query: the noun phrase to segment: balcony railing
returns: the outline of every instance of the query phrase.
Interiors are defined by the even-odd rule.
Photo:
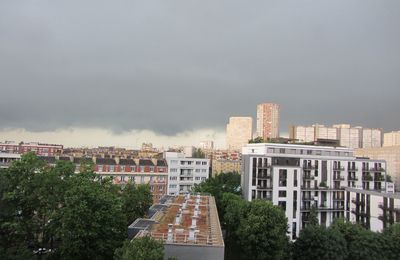
[[[364,175],[362,178],[363,181],[373,181],[373,177],[372,176],[368,174],[369,175]]]
[[[271,168],[271,164],[261,164],[263,165],[259,165],[258,168],[259,169],[266,169]]]
[[[267,190],[272,189],[272,185],[268,185],[264,186],[260,185],[257,185],[257,189],[260,190]]]
[[[358,171],[358,167],[352,167],[348,168],[348,171],[351,172]]]
[[[348,180],[351,181],[358,181],[358,177],[354,176],[348,176]]]
[[[314,180],[314,176],[308,175],[303,175],[303,179],[306,180]]]
[[[344,171],[344,167],[342,166],[334,166],[333,169],[335,171]]]
[[[382,167],[372,167],[374,168],[370,168],[369,170],[375,172],[383,172],[386,170]]]
[[[259,174],[258,173],[257,178],[263,179],[267,179],[271,178],[271,174]]]
[[[314,165],[303,165],[303,169],[306,170],[315,170],[317,167]]]
[[[354,199],[352,199],[351,202],[357,205],[359,205],[364,206],[365,204],[365,202]]]
[[[380,182],[385,181],[385,177],[381,175],[377,175],[379,176],[375,176],[374,181],[382,181]]]
[[[336,180],[344,181],[346,179],[342,176],[339,175],[335,176],[334,174],[333,179]]]

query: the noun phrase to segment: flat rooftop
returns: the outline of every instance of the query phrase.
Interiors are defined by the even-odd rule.
[[[224,245],[222,233],[218,217],[218,214],[214,197],[206,195],[189,194],[187,195],[169,196],[166,200],[160,199],[166,204],[157,204],[152,206],[149,211],[149,216],[153,221],[141,221],[136,220],[131,226],[135,229],[135,222],[142,227],[147,226],[146,228],[140,230],[135,236],[137,237],[144,236],[150,236],[156,239],[161,240],[166,244],[188,245],[199,246],[216,246],[223,247]]]

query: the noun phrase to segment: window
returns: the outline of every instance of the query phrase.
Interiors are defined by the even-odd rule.
[[[177,171],[177,169],[175,168],[171,168],[170,171],[172,173],[176,173]]]
[[[154,172],[154,167],[150,167],[150,172]]]
[[[172,181],[177,180],[177,177],[175,176],[171,176],[170,179]]]
[[[207,163],[208,162],[204,161],[203,160],[202,165],[207,165]]]
[[[198,173],[202,170],[199,169],[195,169],[195,172]]]
[[[200,161],[196,161],[196,165],[200,165],[202,163]]]
[[[110,165],[110,172],[114,172],[114,165]]]
[[[132,182],[135,182],[135,177],[133,176],[131,176],[130,179]]]
[[[286,197],[287,193],[286,191],[279,191],[278,195],[279,194],[278,196],[281,197]]]
[[[103,171],[103,166],[102,165],[98,165],[98,171],[101,172]]]
[[[279,186],[282,187],[286,187],[287,185],[287,170],[283,169],[280,169],[279,172]]]
[[[201,177],[202,182],[203,181],[206,180],[206,177]]]
[[[297,187],[298,183],[297,178],[297,170],[294,170],[294,174],[293,177],[294,181],[293,186],[296,187]]]
[[[133,173],[136,169],[136,167],[135,166],[131,166],[131,170]]]
[[[123,182],[124,180],[124,176],[120,176],[120,181]]]
[[[178,186],[175,184],[171,184],[170,183],[169,188],[176,188]]]
[[[177,164],[179,162],[176,160],[171,160],[171,162],[170,160],[171,164]]]
[[[141,184],[144,184],[144,176],[141,176]]]
[[[201,169],[202,173],[206,173],[207,171],[207,169],[202,169],[202,171]]]
[[[278,206],[280,206],[285,212],[286,210],[286,201],[278,201]]]
[[[140,166],[140,172],[144,172],[144,166]]]
[[[195,180],[198,181],[200,180],[200,177],[195,177]]]

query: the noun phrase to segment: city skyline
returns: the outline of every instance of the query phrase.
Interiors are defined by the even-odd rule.
[[[109,143],[117,144],[129,139],[128,145],[135,145],[143,131],[151,131],[161,140],[159,145],[166,144],[171,139],[183,144],[194,137],[205,139],[204,128],[224,141],[223,133],[226,121],[230,116],[252,116],[255,121],[255,105],[264,102],[278,103],[281,107],[281,133],[287,133],[289,124],[311,124],[315,122],[328,125],[338,122],[384,129],[385,131],[398,130],[397,112],[399,108],[397,98],[400,94],[399,81],[400,39],[397,29],[400,19],[396,12],[400,7],[399,1],[338,1],[308,5],[306,0],[283,3],[262,2],[251,4],[228,1],[217,4],[213,2],[193,3],[131,3],[118,1],[111,3],[63,1],[59,2],[43,1],[40,5],[27,1],[2,1],[0,5],[0,34],[3,40],[0,46],[0,123],[0,135],[11,139],[26,140],[26,136],[36,136],[26,141],[35,141],[45,134],[49,136],[60,136],[53,142],[92,144],[92,129],[106,133],[98,136],[98,145]],[[28,132],[24,135],[15,129],[24,129]]]

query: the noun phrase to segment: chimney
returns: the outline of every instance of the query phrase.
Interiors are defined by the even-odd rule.
[[[167,242],[173,242],[173,229],[172,231],[173,227],[173,224],[168,224],[168,231]]]

